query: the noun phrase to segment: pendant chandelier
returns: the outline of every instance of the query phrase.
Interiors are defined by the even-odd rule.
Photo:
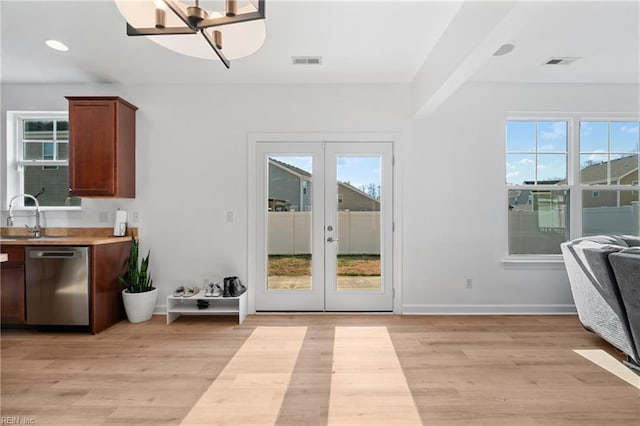
[[[184,55],[207,59],[219,58],[228,69],[230,65],[230,60],[246,57],[256,52],[263,44],[266,36],[265,21],[265,0],[232,0],[201,2],[215,6],[224,4],[225,11],[208,10],[201,6],[199,0],[192,1],[188,4],[172,0],[115,0],[116,5],[127,22],[127,36],[146,36],[157,44]]]

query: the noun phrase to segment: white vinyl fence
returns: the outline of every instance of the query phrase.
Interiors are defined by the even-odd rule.
[[[566,215],[564,209],[558,209],[554,211],[532,211],[514,210],[509,212],[509,248],[511,253],[521,254],[538,253],[555,253],[560,254],[560,244],[569,239],[569,229],[565,227],[566,221]],[[635,204],[631,206],[611,207],[591,207],[582,209],[583,218],[583,235],[611,234],[612,233],[638,235],[640,230],[640,206]]]
[[[268,212],[268,254],[275,255],[311,254],[311,212]],[[338,215],[337,231],[338,245],[338,254],[371,254],[376,255],[380,254],[380,212],[340,211]]]
[[[629,206],[613,207],[601,207],[585,208],[583,211],[583,223],[584,235],[593,235],[613,232],[622,234],[639,235],[640,227],[640,206],[637,204]]]

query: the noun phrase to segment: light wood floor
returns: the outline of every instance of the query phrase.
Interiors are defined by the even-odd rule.
[[[225,367],[234,365],[236,355],[245,362],[250,351],[242,348],[257,327],[306,327],[304,338],[297,346],[297,358],[287,368],[293,368],[273,423],[280,425],[324,425],[330,423],[331,403],[349,405],[349,398],[367,398],[361,386],[355,392],[343,391],[340,396],[331,394],[334,356],[346,351],[334,347],[338,327],[386,327],[421,423],[430,425],[453,424],[486,425],[637,425],[640,418],[640,391],[574,352],[575,349],[604,349],[620,359],[620,354],[596,336],[584,330],[574,316],[462,316],[252,315],[240,326],[230,317],[182,317],[168,327],[162,315],[142,324],[121,323],[96,336],[79,333],[1,331],[1,415],[31,419],[40,425],[97,424],[181,424],[210,388],[222,394],[226,390],[216,379],[225,377]],[[376,410],[385,403],[384,392],[375,394]],[[263,358],[253,348],[257,363],[269,364],[271,356]],[[242,410],[252,410],[250,397],[239,403]]]

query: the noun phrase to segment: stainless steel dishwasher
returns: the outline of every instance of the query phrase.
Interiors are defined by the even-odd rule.
[[[26,302],[27,308],[26,323],[32,325],[89,325],[89,268],[88,247],[54,246],[42,246],[40,247],[27,247],[25,255]]]

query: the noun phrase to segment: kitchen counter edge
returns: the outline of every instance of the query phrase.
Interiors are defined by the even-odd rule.
[[[131,236],[117,237],[106,237],[102,236],[96,237],[90,237],[86,236],[80,237],[67,236],[63,237],[47,238],[46,236],[42,239],[30,239],[26,240],[20,239],[9,239],[12,237],[5,237],[5,239],[0,240],[0,245],[13,246],[90,246],[108,244],[127,242],[131,240]]]

